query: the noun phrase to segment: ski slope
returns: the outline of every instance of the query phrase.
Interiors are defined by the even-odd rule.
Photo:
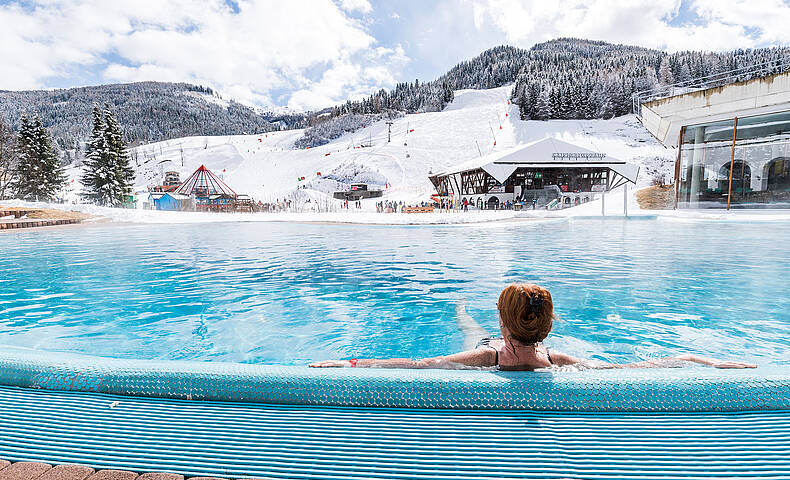
[[[241,136],[189,137],[149,144],[135,148],[131,151],[137,174],[135,186],[141,200],[145,202],[147,186],[161,183],[163,171],[179,171],[182,181],[202,164],[221,176],[237,193],[245,193],[265,202],[291,197],[298,191],[302,197],[329,201],[332,192],[343,188],[344,184],[362,182],[387,186],[384,199],[411,203],[428,199],[433,190],[427,175],[477,157],[549,136],[559,138],[624,160],[640,163],[658,157],[662,168],[668,169],[674,158],[674,151],[659,145],[632,115],[609,120],[581,120],[523,121],[519,119],[517,106],[508,103],[511,86],[487,90],[456,90],[455,100],[441,112],[410,114],[394,120],[388,142],[388,125],[382,121],[316,148],[296,150],[292,145],[303,133],[302,129]],[[77,168],[71,170],[73,190],[79,189]],[[642,174],[639,184],[650,184],[650,176]]]

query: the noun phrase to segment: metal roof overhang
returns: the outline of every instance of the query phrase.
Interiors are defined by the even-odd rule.
[[[626,162],[516,162],[512,163],[495,163],[484,165],[481,168],[498,180],[500,183],[505,181],[518,168],[607,168],[622,176],[628,181],[635,184],[640,166]],[[493,173],[495,172],[500,175],[507,172],[503,179]]]
[[[628,182],[635,183],[640,169],[638,165],[627,162],[512,162],[504,163],[493,162],[456,171],[449,171],[438,174],[431,177],[432,182],[437,186],[439,177],[481,169],[485,171],[501,183],[506,180],[519,168],[606,168],[610,169],[619,175],[625,178]]]
[[[459,173],[482,169],[501,183],[505,181],[519,168],[609,168],[629,182],[635,183],[639,172],[638,165],[616,159],[559,139],[548,137],[515,148],[465,162],[443,172],[432,176],[430,181],[437,185],[439,178]],[[555,155],[564,155],[568,160],[562,161],[557,159]],[[569,160],[577,156],[578,160]]]
[[[678,147],[681,126],[697,125],[732,119],[736,116],[743,117],[775,113],[790,110],[790,71],[779,74],[681,94],[649,101],[642,103],[640,120],[647,130],[664,145],[670,147]]]

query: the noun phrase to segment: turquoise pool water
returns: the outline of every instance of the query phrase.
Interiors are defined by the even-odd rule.
[[[455,324],[456,308],[461,304],[484,327],[494,332],[497,325],[495,302],[502,287],[512,281],[534,281],[551,289],[560,319],[546,344],[575,355],[624,362],[684,352],[743,359],[763,365],[790,365],[790,263],[787,258],[790,223],[684,223],[660,220],[627,220],[610,218],[478,227],[386,227],[251,223],[173,225],[113,225],[0,234],[0,344],[123,358],[211,360],[299,365],[315,359],[396,356],[419,357],[445,354],[461,349],[463,339]]]

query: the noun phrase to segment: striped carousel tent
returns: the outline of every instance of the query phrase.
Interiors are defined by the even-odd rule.
[[[215,174],[202,164],[198,169],[177,188],[174,193],[189,196],[195,199],[195,210],[220,211],[226,211],[233,210],[238,197],[237,193]]]

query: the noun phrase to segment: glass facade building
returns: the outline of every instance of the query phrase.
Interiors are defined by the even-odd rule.
[[[784,112],[737,118],[705,124],[686,126],[681,129],[679,160],[676,166],[677,208],[790,208],[790,111]]]

